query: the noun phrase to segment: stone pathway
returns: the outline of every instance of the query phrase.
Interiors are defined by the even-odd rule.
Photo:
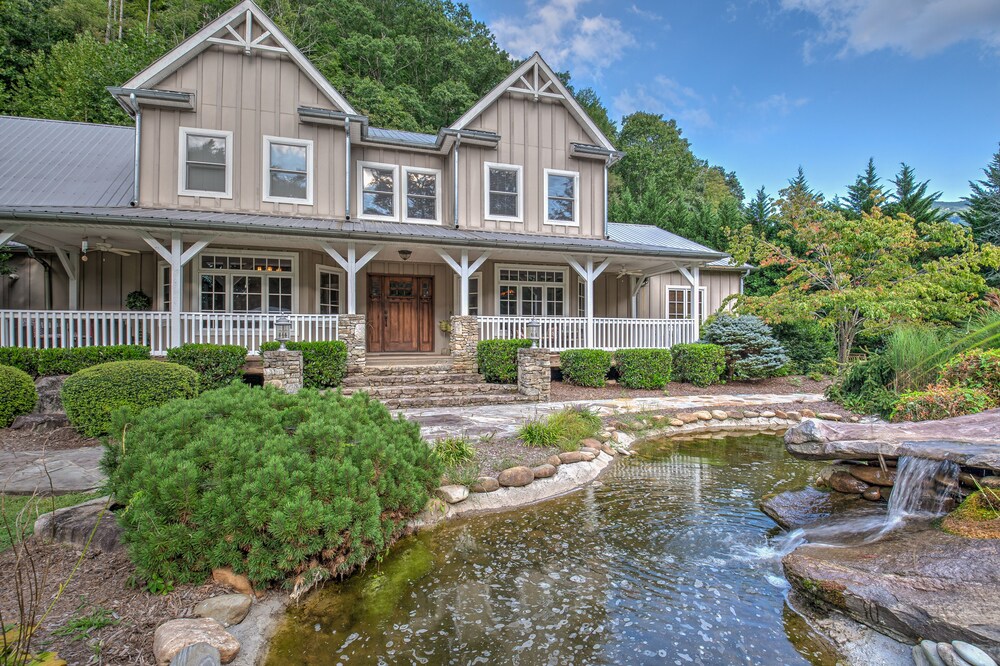
[[[789,394],[747,394],[633,398],[536,403],[526,403],[484,406],[414,409],[400,411],[406,418],[421,423],[423,436],[430,440],[462,435],[475,438],[493,433],[497,437],[513,436],[524,422],[560,411],[567,407],[586,407],[605,415],[661,410],[668,411],[703,410],[707,408],[736,405],[748,407],[780,404],[820,402],[826,400],[822,394],[810,393]]]
[[[72,449],[45,451],[0,452],[0,492],[16,495],[30,495],[36,491],[43,496],[93,491],[98,488],[105,478],[98,465],[103,453],[103,447],[97,446]]]

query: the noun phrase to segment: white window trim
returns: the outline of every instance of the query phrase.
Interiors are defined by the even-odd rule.
[[[524,191],[523,182],[523,167],[519,165],[490,162],[484,162],[483,169],[484,217],[485,220],[496,221],[523,222]],[[489,172],[491,168],[503,169],[516,171],[517,175],[517,216],[512,216],[490,215],[490,198]]]
[[[223,199],[232,199],[233,167],[233,131],[215,130],[187,127],[179,127],[178,174],[178,189],[179,195]],[[187,144],[186,139],[189,134],[217,137],[226,139],[226,188],[224,193],[210,191],[192,190],[187,187]]]
[[[366,161],[357,161],[357,205],[358,217],[362,219],[385,221],[400,221],[400,198],[399,165]],[[364,194],[364,168],[390,169],[393,174],[393,205],[394,215],[390,216],[377,215],[365,213],[363,204]]]
[[[442,173],[440,169],[404,166],[402,169],[402,192],[400,204],[400,212],[405,222],[420,224],[441,224],[442,216],[442,199],[441,195]],[[436,179],[435,184],[435,218],[431,220],[416,218],[409,218],[408,213],[407,199],[409,195],[408,190],[409,183],[408,178],[408,173],[418,173],[434,175]]]
[[[527,316],[525,315],[500,315],[500,273],[501,269],[514,270],[541,270],[549,272],[559,272],[563,274],[563,283],[532,283],[516,281],[511,281],[519,286],[523,285],[558,286],[563,287],[563,316],[571,316],[567,307],[567,301],[569,288],[568,275],[568,268],[556,266],[539,264],[494,264],[494,313],[499,316]],[[538,315],[542,316],[559,316],[557,315]],[[482,294],[480,300],[482,308]],[[520,304],[520,296],[517,300]],[[573,294],[574,300],[577,295]]]
[[[543,217],[546,224],[560,226],[567,226],[580,227],[580,191],[579,187],[580,183],[580,172],[551,169],[544,169],[543,182]],[[549,196],[549,175],[564,176],[568,176],[574,178],[574,208],[573,206],[574,217],[572,221],[552,220],[548,218],[549,212],[548,202]]]
[[[335,274],[339,276],[340,292],[340,301],[338,304],[338,314],[343,314],[346,306],[346,291],[347,287],[346,274],[343,270],[336,267],[320,264],[316,266],[315,284],[315,299],[314,301],[315,313],[321,314],[321,300],[320,277],[322,273]]]
[[[264,202],[279,203],[288,203],[302,205],[313,205],[313,186],[314,174],[313,149],[313,140],[264,135],[263,140],[263,177],[262,186]],[[269,193],[271,180],[270,175],[271,166],[270,161],[270,148],[272,144],[280,144],[306,147],[306,170],[307,182],[306,195],[304,199],[288,197],[273,196]]]
[[[483,274],[480,270],[470,275],[470,287],[472,280],[478,280],[479,290],[479,307],[478,305],[479,312],[477,316],[483,316],[483,295],[484,285],[483,278]],[[459,277],[455,274],[453,283],[454,293],[454,300],[453,313],[457,314],[461,312],[461,285]]]
[[[691,295],[692,288],[689,286],[667,285],[664,295],[664,319],[670,319],[669,306],[670,308],[670,294],[674,291],[678,291],[684,293],[684,300],[686,316],[676,321],[687,320],[691,318],[691,312],[692,308]],[[707,319],[708,315],[707,286],[700,286],[699,290],[704,307],[701,308],[700,317],[702,323]]]
[[[260,251],[240,250],[235,250],[219,247],[211,247],[196,256],[192,261],[196,262],[196,277],[192,286],[193,294],[194,311],[201,312],[201,280],[203,274],[226,274],[226,293],[227,297],[225,313],[233,314],[232,307],[232,279],[234,275],[240,276],[244,275],[259,274],[265,276],[272,274],[265,271],[251,271],[224,269],[215,269],[201,268],[201,255],[218,255],[248,257],[262,257],[281,259],[290,259],[292,268],[288,273],[280,273],[279,275],[292,277],[292,300],[291,315],[299,312],[299,290],[298,253],[274,252],[265,249]],[[261,314],[268,314],[263,311],[267,306],[262,301]],[[238,312],[234,314],[243,314]]]
[[[165,288],[171,287],[169,273],[165,282],[164,277],[164,270],[169,268],[169,263],[160,260],[157,264],[157,287],[156,296],[154,300],[154,307],[157,311],[164,312],[168,312],[167,304],[164,300],[163,296]],[[173,298],[173,293],[170,297]]]

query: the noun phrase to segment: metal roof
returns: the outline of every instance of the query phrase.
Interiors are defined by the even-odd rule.
[[[420,144],[435,145],[437,141],[437,135],[375,127],[369,125],[368,130],[368,138],[397,141]]]
[[[107,206],[127,206],[132,198],[134,159],[134,129],[130,127],[0,116],[0,205]]]
[[[702,252],[718,254],[723,254],[705,246],[655,226],[646,224],[622,223],[608,222],[608,234],[611,239],[623,243],[688,250],[694,252]]]

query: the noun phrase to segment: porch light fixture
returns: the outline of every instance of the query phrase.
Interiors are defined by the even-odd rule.
[[[287,351],[286,344],[291,338],[291,322],[286,315],[282,314],[275,320],[275,337],[280,344],[279,347],[279,351]]]
[[[527,322],[525,329],[527,338],[531,341],[533,348],[538,348],[541,337],[541,325],[539,321],[533,318]]]
[[[398,254],[403,261],[407,261],[412,255],[412,251],[408,249],[402,249],[398,251]]]

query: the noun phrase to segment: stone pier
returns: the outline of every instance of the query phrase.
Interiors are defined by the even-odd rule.
[[[540,402],[547,402],[550,396],[551,380],[551,353],[548,349],[532,348],[522,348],[517,350],[517,361],[518,393],[533,398]]]
[[[366,318],[364,314],[339,314],[338,319],[338,339],[347,345],[347,375],[363,373],[366,365]]]
[[[451,331],[449,340],[451,361],[454,372],[461,373],[474,373],[478,372],[476,357],[479,336],[477,318],[473,316],[454,315],[450,319]]]
[[[264,386],[273,386],[289,393],[296,393],[303,387],[303,359],[302,352],[287,350],[283,351],[266,351],[262,353]]]

